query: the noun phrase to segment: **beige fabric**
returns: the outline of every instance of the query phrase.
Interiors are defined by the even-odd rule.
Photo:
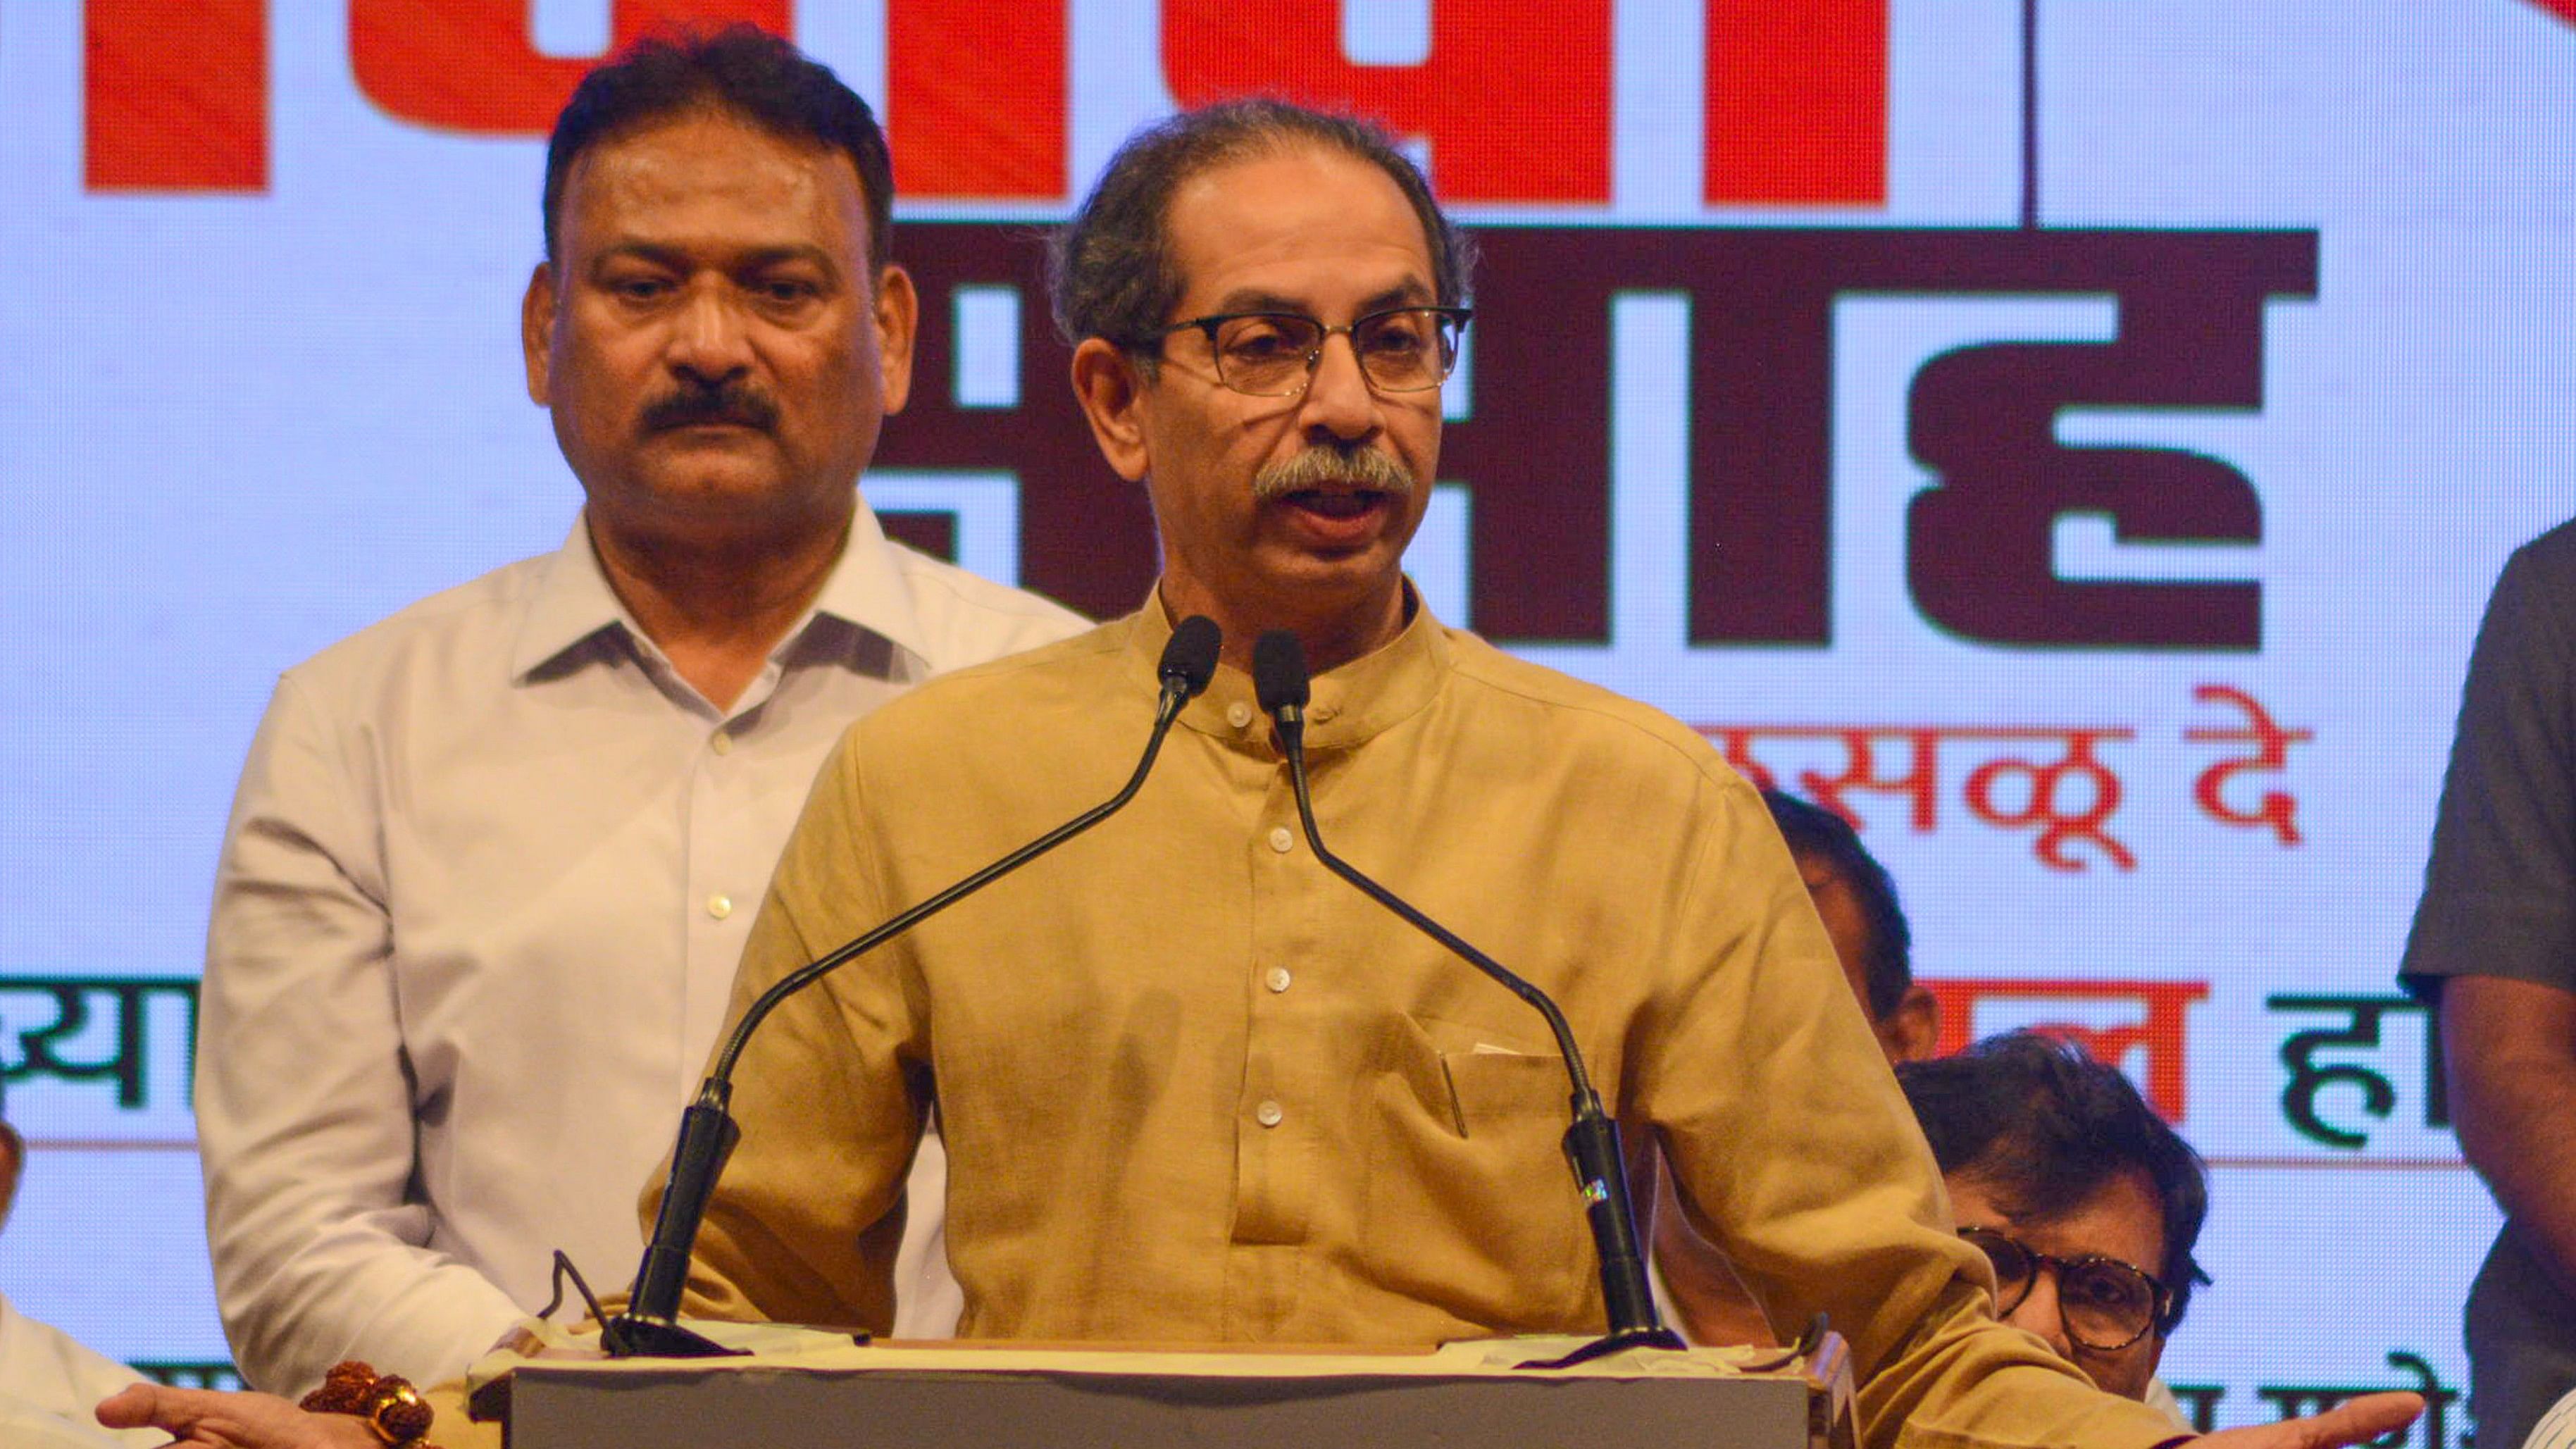
[[[890,1315],[887,1214],[934,1081],[951,1154],[950,1254],[967,1299],[963,1336],[1071,1340],[1428,1342],[1510,1331],[1579,1331],[1600,1322],[1593,1256],[1559,1143],[1568,1097],[1561,1065],[1536,1013],[1324,871],[1298,834],[1292,798],[1247,677],[1229,668],[1185,714],[1154,776],[1126,812],[783,1007],[743,1058],[735,1104],[745,1132],[699,1243],[690,1312],[882,1327]],[[1617,1115],[1665,1134],[1684,1190],[1788,1335],[1820,1309],[1852,1340],[1871,1442],[2154,1445],[2174,1432],[2147,1409],[2091,1391],[2037,1341],[1984,1318],[1978,1254],[1950,1232],[1936,1172],[1758,796],[1694,733],[1650,709],[1509,657],[1422,614],[1386,649],[1315,680],[1309,741],[1326,844],[1557,997]],[[824,770],[753,932],[734,1006],[785,972],[1111,793],[1143,745],[1167,621],[1147,611],[1046,649],[937,681],[857,724]]]

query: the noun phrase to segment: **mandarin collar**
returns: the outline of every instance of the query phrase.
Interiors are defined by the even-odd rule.
[[[1308,751],[1317,753],[1354,748],[1430,705],[1452,665],[1446,632],[1407,582],[1412,617],[1396,638],[1368,655],[1312,677],[1305,738]],[[1270,720],[1259,707],[1252,678],[1243,670],[1221,662],[1209,688],[1182,711],[1180,723],[1233,749],[1267,759],[1279,759]],[[1126,651],[1136,664],[1131,675],[1147,693],[1157,686],[1156,666],[1174,628],[1156,587],[1141,610],[1131,616]]]

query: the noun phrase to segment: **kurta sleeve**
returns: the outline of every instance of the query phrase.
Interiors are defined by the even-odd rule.
[[[1630,1088],[1640,1099],[1628,1114],[1655,1123],[1667,1146],[1686,1213],[1733,1261],[1785,1342],[1821,1311],[1852,1346],[1862,1441],[1874,1449],[1940,1445],[2067,1446],[2143,1449],[2176,1437],[2172,1425],[2144,1406],[2097,1390],[2035,1337],[1997,1323],[1987,1309],[1987,1265],[1953,1230],[1935,1162],[1849,989],[1786,848],[1752,788],[1715,767],[1704,786],[1701,837],[1665,908],[1672,925]]]
[[[849,963],[783,1002],[757,1029],[736,1066],[732,1109],[743,1133],[711,1200],[696,1246],[683,1308],[690,1315],[889,1330],[894,1312],[893,1265],[903,1226],[902,1191],[928,1103],[926,1002],[901,940]],[[887,905],[866,809],[855,736],[846,736],[825,765],[783,855],[748,941],[718,1052],[757,995],[786,975],[867,930],[907,901]],[[666,1160],[640,1205],[648,1235],[668,1169]]]

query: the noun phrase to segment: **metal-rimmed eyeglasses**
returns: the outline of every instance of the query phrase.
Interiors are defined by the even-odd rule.
[[[1347,335],[1363,374],[1374,389],[1383,392],[1413,392],[1437,388],[1455,367],[1462,332],[1472,315],[1472,308],[1415,306],[1377,310],[1342,326],[1329,326],[1305,314],[1267,311],[1216,314],[1174,323],[1157,334],[1157,340],[1191,330],[1202,332],[1209,341],[1219,382],[1228,389],[1251,396],[1282,397],[1301,394],[1310,384],[1328,339],[1336,333]]]
[[[1959,1234],[1985,1253],[1997,1277],[1997,1315],[2010,1315],[2027,1296],[2043,1266],[2056,1274],[2060,1317],[2070,1341],[2097,1352],[2113,1352],[2130,1346],[2165,1321],[2173,1295],[2156,1277],[2118,1258],[2090,1254],[2067,1258],[2042,1253],[1997,1230],[1965,1227]]]

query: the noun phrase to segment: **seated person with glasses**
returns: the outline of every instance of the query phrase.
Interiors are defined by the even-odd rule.
[[[1937,1159],[1961,1234],[1985,1252],[1997,1272],[1999,1317],[2039,1336],[2107,1391],[2156,1405],[2180,1419],[2179,1408],[2154,1376],[2164,1343],[2183,1316],[2193,1285],[2210,1282],[2191,1254],[2208,1208],[2206,1169],[2198,1154],[2165,1124],[2121,1073],[2074,1048],[2029,1031],[1989,1038],[1954,1057],[1898,1064],[1896,1074]]]

